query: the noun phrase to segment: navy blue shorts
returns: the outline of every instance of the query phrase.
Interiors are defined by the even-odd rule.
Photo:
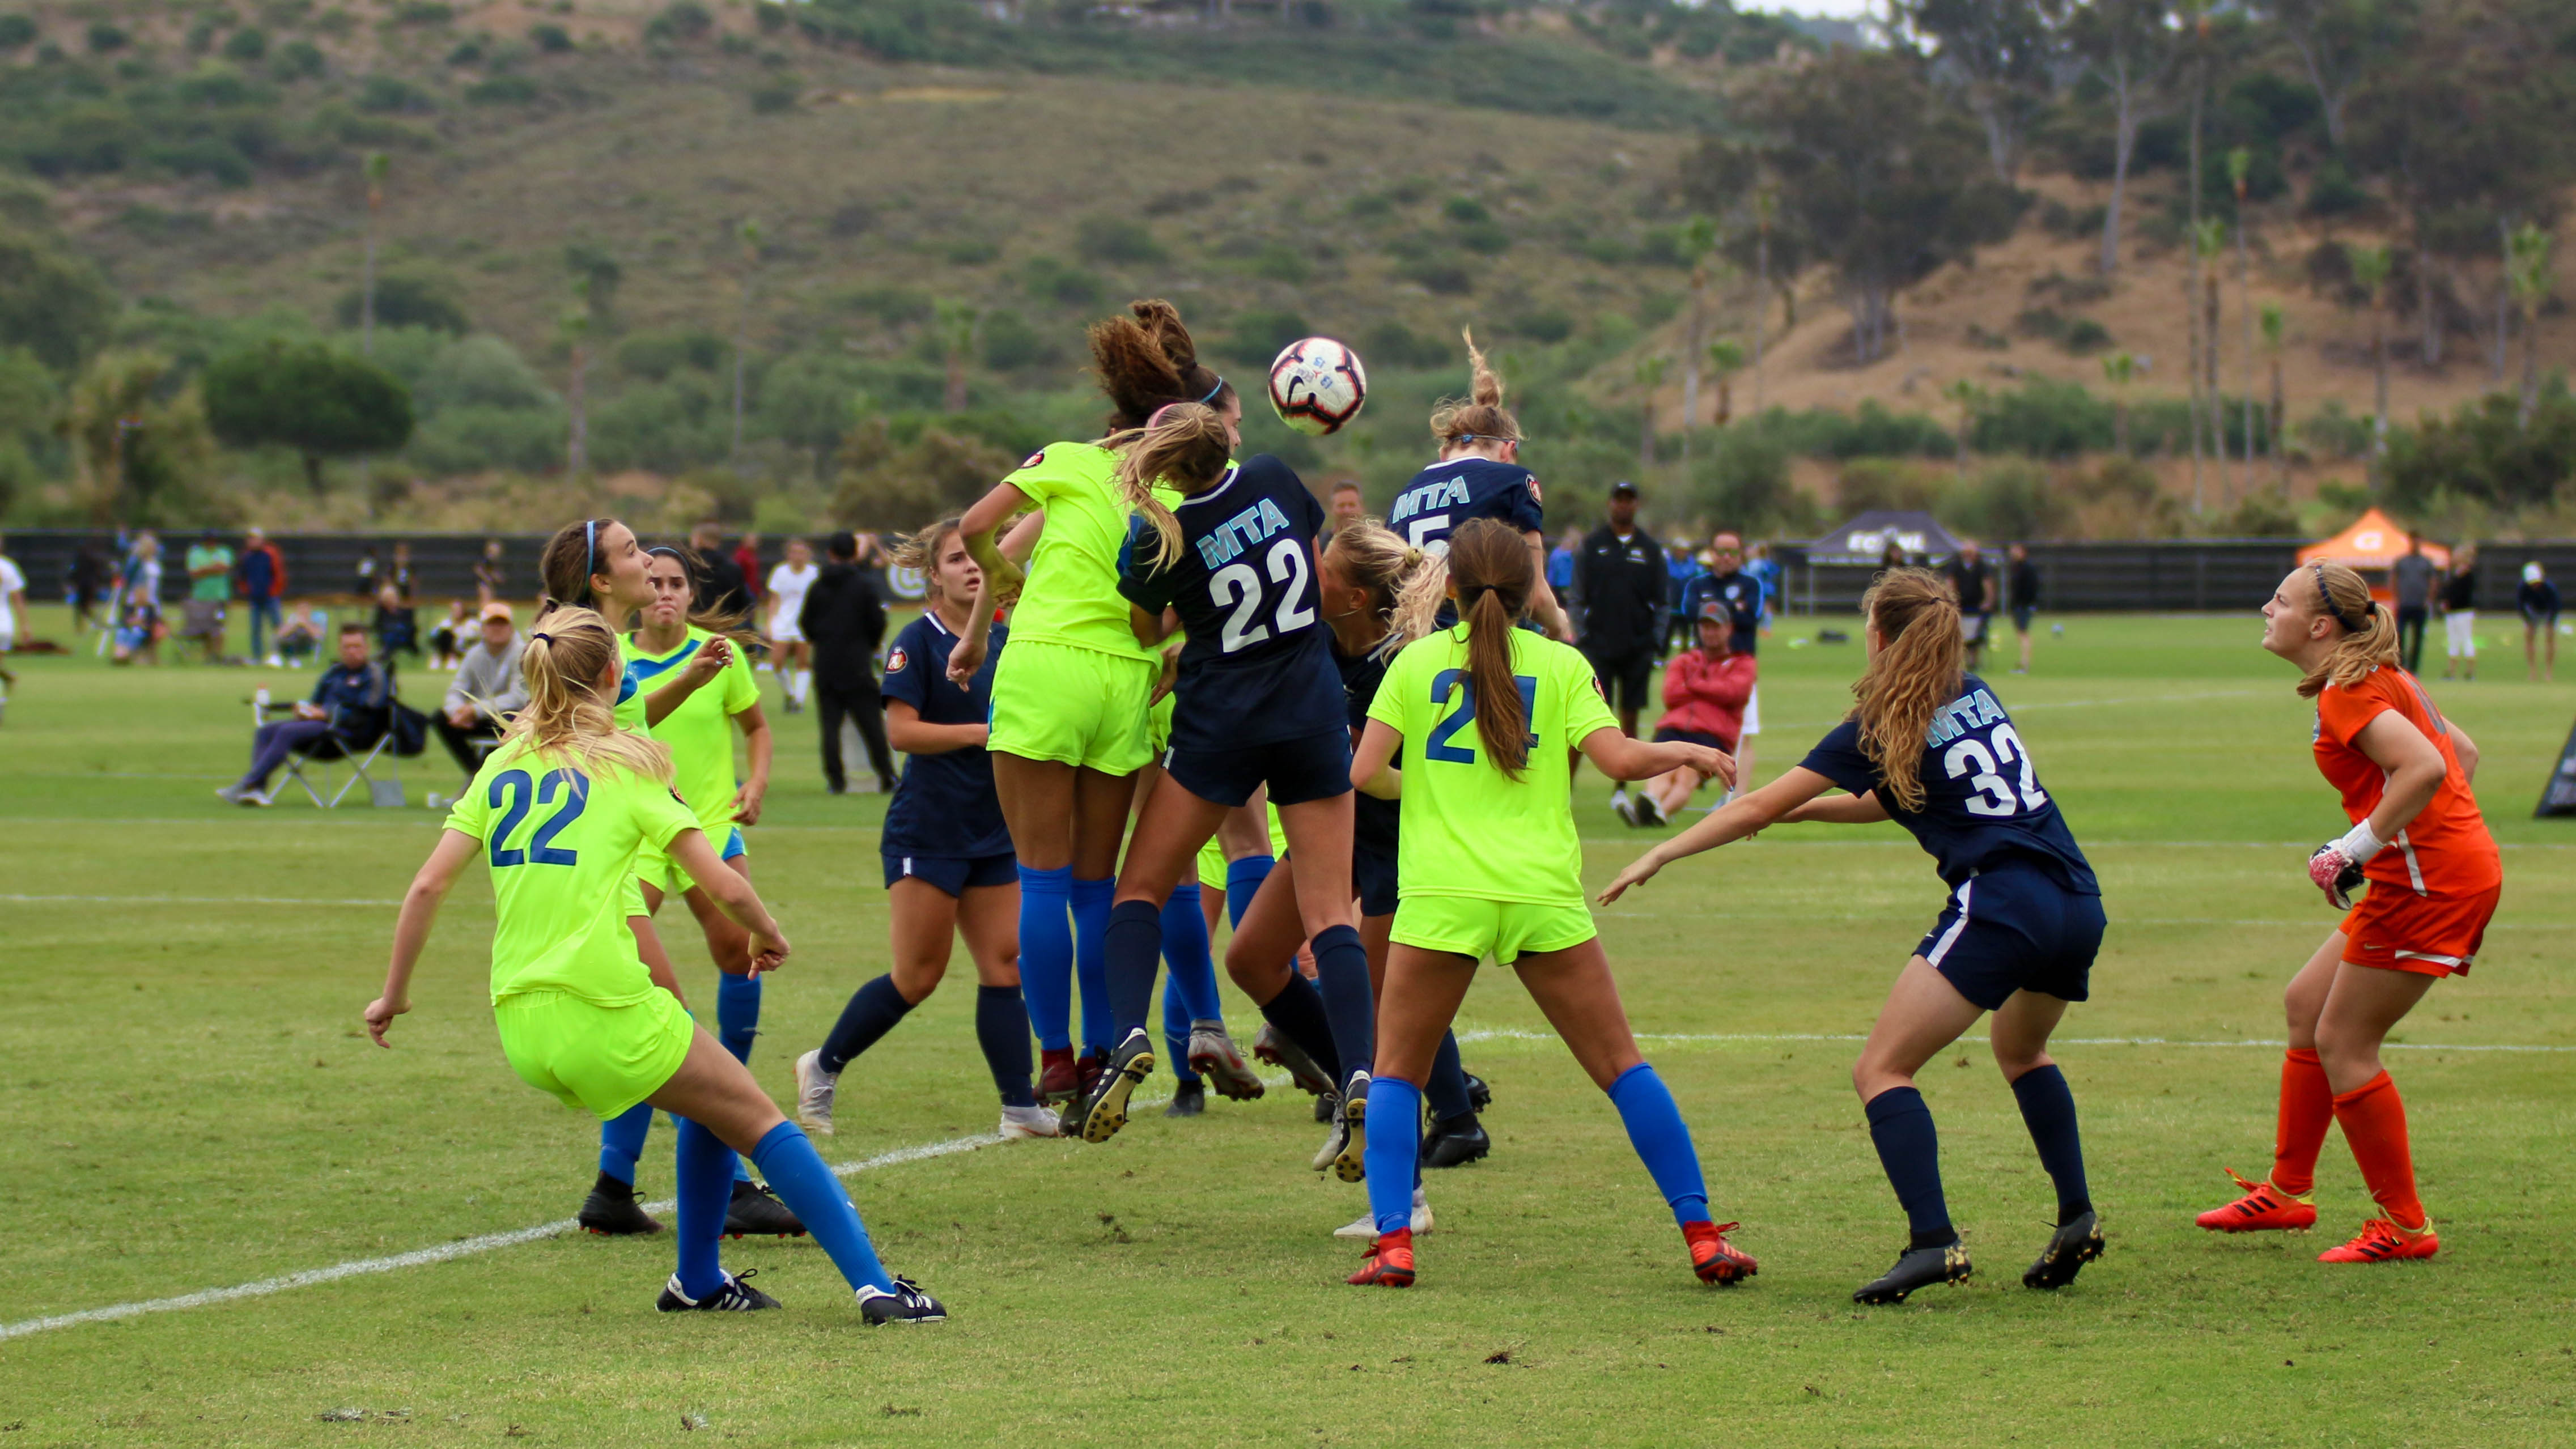
[[[1014,854],[1006,853],[977,857],[908,855],[886,850],[882,854],[886,887],[890,889],[898,880],[908,877],[922,881],[955,898],[968,889],[1016,884],[1018,877],[1018,863]]]
[[[1658,727],[1653,736],[1653,742],[1689,742],[1731,754],[1735,752],[1737,745],[1714,734],[1700,731]]]
[[[2011,865],[1981,872],[1954,890],[1933,929],[1916,948],[1968,1001],[1991,1012],[2018,990],[2028,990],[2074,1002],[2088,999],[2089,973],[2106,928],[2100,897],[2069,892],[2044,870],[2031,866]]]
[[[1245,804],[1255,789],[1267,784],[1269,804],[1282,807],[1350,793],[1351,750],[1348,729],[1337,726],[1330,731],[1296,739],[1213,750],[1167,749],[1163,763],[1168,774],[1194,796],[1232,808]]]
[[[1354,894],[1360,903],[1361,915],[1373,917],[1394,915],[1398,904],[1398,872],[1396,855],[1355,843],[1352,857]]]

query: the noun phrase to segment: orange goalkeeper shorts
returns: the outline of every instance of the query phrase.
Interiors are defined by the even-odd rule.
[[[2469,970],[2499,901],[2501,886],[2463,896],[2427,897],[2375,882],[2363,899],[2345,918],[2341,928],[2348,939],[2341,960],[2352,964],[2438,976],[2464,975]]]

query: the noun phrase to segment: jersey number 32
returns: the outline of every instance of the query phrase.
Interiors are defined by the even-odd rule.
[[[1968,778],[1969,788],[1977,792],[1964,802],[1970,814],[1988,817],[2009,817],[2026,808],[2036,810],[2048,804],[2048,797],[2040,787],[2025,746],[2009,722],[1995,724],[1988,737],[1993,747],[1973,735],[1958,739],[1943,755],[1944,770],[1950,779]],[[2017,765],[2019,797],[2001,772],[2002,767]]]
[[[1232,610],[1220,634],[1221,651],[1230,654],[1270,639],[1274,623],[1278,634],[1283,636],[1313,623],[1317,615],[1307,601],[1311,583],[1307,544],[1295,537],[1281,538],[1268,550],[1265,561],[1269,581],[1278,587],[1275,606],[1270,610],[1272,625],[1256,622],[1268,597],[1260,576],[1249,561],[1232,562],[1209,577],[1209,598],[1218,607]]]

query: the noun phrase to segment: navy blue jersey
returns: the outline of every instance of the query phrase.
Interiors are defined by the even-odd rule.
[[[1353,732],[1354,746],[1367,724],[1367,714],[1396,650],[1380,647],[1355,656],[1342,654],[1336,646],[1332,651],[1332,659],[1341,676],[1347,710],[1347,721]],[[1375,848],[1390,855],[1397,850],[1399,839],[1400,801],[1378,799],[1363,792],[1355,792],[1355,845]]]
[[[1388,514],[1388,525],[1411,544],[1428,552],[1445,554],[1449,537],[1457,526],[1474,518],[1496,518],[1523,534],[1543,528],[1543,512],[1537,483],[1531,471],[1516,465],[1471,457],[1431,465],[1417,473],[1398,495]]]
[[[1262,454],[1233,467],[1217,485],[1174,508],[1183,538],[1177,554],[1149,566],[1147,534],[1140,519],[1122,552],[1119,591],[1134,605],[1156,615],[1171,607],[1188,636],[1180,657],[1170,746],[1185,751],[1216,750],[1325,734],[1344,725],[1339,681],[1329,658],[1329,632],[1318,620],[1314,541],[1323,528],[1324,510],[1293,471],[1274,457]]]
[[[1901,811],[1861,747],[1858,720],[1846,720],[1819,742],[1801,764],[1855,795],[1878,791],[1881,804],[1935,858],[1940,878],[1953,888],[2008,857],[2026,858],[2051,874],[2070,892],[2099,895],[2095,877],[2054,802],[2041,787],[2033,761],[2003,709],[1978,677],[1965,675],[1958,697],[1935,713],[1917,772],[1926,796],[1922,811]]]
[[[1012,845],[994,787],[990,756],[984,747],[969,747],[940,753],[908,756],[900,785],[885,814],[880,848],[890,854],[973,858],[1011,853]],[[966,689],[948,682],[944,670],[959,637],[927,609],[899,633],[887,656],[882,695],[911,705],[925,724],[985,724],[990,718],[992,678],[1009,631],[999,623],[991,629],[986,659]]]
[[[1739,571],[1723,575],[1701,573],[1684,582],[1679,615],[1695,631],[1702,609],[1709,603],[1718,603],[1728,611],[1732,630],[1730,646],[1731,651],[1749,654],[1757,653],[1759,623],[1763,613],[1763,590],[1759,579],[1748,571]]]

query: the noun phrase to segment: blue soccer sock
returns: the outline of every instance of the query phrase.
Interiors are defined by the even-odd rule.
[[[1267,853],[1230,861],[1226,868],[1226,905],[1230,927],[1239,927],[1243,915],[1258,892],[1260,886],[1276,865],[1275,858]]]
[[[1912,1248],[1940,1247],[1959,1240],[1947,1212],[1939,1175],[1937,1135],[1932,1116],[1916,1087],[1904,1086],[1885,1091],[1867,1101],[1865,1111],[1873,1141],[1887,1177],[1909,1219]]]
[[[2059,1199],[2059,1222],[2062,1226],[2091,1209],[2075,1104],[2062,1072],[2053,1062],[2021,1075],[2011,1084],[2043,1167],[2052,1178]]]
[[[1020,866],[1021,899],[1019,924],[1021,988],[1031,1025],[1042,1047],[1049,1050],[1069,1050],[1075,952],[1073,932],[1068,917],[1071,868],[1043,870]]]
[[[1353,1073],[1370,1070],[1373,1064],[1374,1005],[1365,948],[1353,926],[1335,925],[1314,936],[1312,944],[1317,968],[1316,985],[1321,995],[1339,1063],[1338,1081],[1347,1082]]]
[[[602,1122],[599,1171],[633,1186],[636,1180],[638,1163],[647,1138],[653,1115],[653,1108],[647,1103],[640,1103],[625,1113]]]
[[[763,1136],[752,1154],[764,1177],[785,1204],[806,1226],[809,1234],[826,1252],[853,1290],[869,1286],[891,1290],[892,1280],[875,1253],[859,1215],[838,1180],[820,1158],[805,1133],[795,1123],[782,1121]]]
[[[1166,1059],[1179,1083],[1184,1085],[1201,1083],[1204,1079],[1190,1066],[1188,1048],[1191,1016],[1176,973],[1166,973],[1162,995],[1162,1032],[1168,1055]]]
[[[1607,1091],[1611,1101],[1622,1117],[1632,1145],[1673,1212],[1676,1223],[1710,1222],[1705,1184],[1698,1155],[1674,1098],[1650,1064],[1641,1062],[1621,1074]]]
[[[719,1245],[726,1219],[736,1167],[736,1154],[703,1125],[680,1118],[675,1136],[678,1186],[677,1271],[682,1293],[692,1299],[702,1299],[722,1286],[724,1276],[719,1257]]]
[[[1034,1106],[1029,1021],[1020,989],[1011,987],[978,986],[976,1009],[976,1034],[1004,1106],[1023,1107]]]
[[[1366,1104],[1366,1142],[1363,1159],[1370,1208],[1380,1234],[1409,1227],[1418,1159],[1422,1094],[1417,1085],[1395,1078],[1377,1075],[1371,1079]]]
[[[1191,1024],[1199,1020],[1221,1020],[1222,1011],[1200,886],[1194,879],[1176,886],[1161,915],[1162,955],[1169,970],[1163,995],[1163,1031],[1176,1075],[1184,1082],[1199,1080],[1188,1064],[1188,1041]]]
[[[1105,970],[1113,1032],[1109,1039],[1114,1043],[1123,1041],[1129,1031],[1145,1027],[1151,1007],[1158,960],[1162,947],[1161,909],[1149,900],[1128,900],[1114,906],[1104,933]],[[1085,986],[1087,1019],[1090,993]]]
[[[851,996],[820,1050],[818,1064],[826,1073],[837,1074],[891,1030],[913,1008],[893,983],[890,973],[868,981]]]
[[[1265,1019],[1309,1055],[1336,1084],[1348,1080],[1341,1069],[1324,1003],[1314,984],[1292,969],[1285,985],[1273,999],[1259,1008]]]
[[[763,985],[757,975],[720,973],[717,992],[718,1037],[721,1044],[740,1061],[747,1063],[757,1037]]]
[[[1473,1116],[1473,1108],[1455,1037],[1452,1031],[1445,1032],[1435,1055],[1424,1087],[1434,1120],[1446,1121]]]
[[[1070,880],[1070,902],[1073,918],[1074,956],[1081,992],[1082,1028],[1085,1048],[1105,1051],[1115,1046],[1121,1036],[1118,1014],[1113,1010],[1114,994],[1107,969],[1106,937],[1115,891],[1115,879]],[[1146,988],[1150,1005],[1150,981]]]

